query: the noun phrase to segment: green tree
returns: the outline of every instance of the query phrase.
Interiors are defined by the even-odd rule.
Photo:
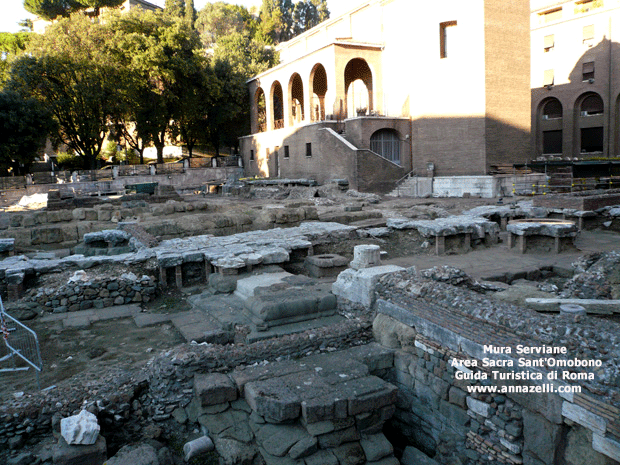
[[[219,39],[225,36],[236,32],[239,33],[246,31],[252,36],[256,28],[256,22],[245,7],[221,2],[207,3],[198,13],[195,25],[200,35],[201,41],[206,48],[212,48]]]
[[[29,166],[34,160],[38,152],[45,144],[46,138],[54,128],[54,122],[50,113],[41,103],[34,99],[24,98],[15,91],[2,91],[0,95],[0,172],[5,175],[8,168],[12,168],[13,173],[23,174],[27,172]]]
[[[185,12],[184,16],[185,20],[189,26],[190,28],[194,28],[196,19],[196,11],[194,7],[194,1],[192,0],[186,0],[185,5]]]
[[[133,12],[126,15],[116,15],[106,23],[110,31],[114,31],[114,37],[105,44],[117,68],[123,77],[117,82],[117,87],[121,88],[126,103],[123,107],[124,121],[135,121],[135,129],[141,141],[150,141],[157,149],[158,162],[163,164],[163,149],[169,135],[175,135],[175,122],[183,117],[183,105],[186,100],[185,95],[195,93],[194,87],[200,87],[193,81],[205,65],[204,54],[200,53],[200,41],[197,32],[186,27],[184,21],[159,12]]]
[[[49,26],[43,35],[34,37],[27,48],[28,53],[18,58],[13,64],[7,87],[38,99],[50,110],[58,124],[57,138],[68,146],[73,152],[82,157],[85,168],[94,168],[108,128],[108,120],[114,109],[117,98],[117,86],[116,69],[110,65],[106,57],[101,51],[101,44],[107,40],[105,28],[82,15],[69,17]]]
[[[95,16],[99,16],[100,9],[105,7],[110,8],[115,8],[123,4],[125,0],[75,0],[83,9],[89,8],[93,8]]]
[[[19,21],[18,24],[22,29],[20,32],[32,32],[33,30],[33,23],[32,19],[28,18]]]
[[[185,0],[165,0],[165,5],[164,12],[168,15],[175,18],[183,18],[185,9]]]
[[[60,16],[69,16],[71,12],[76,11],[80,6],[77,0],[24,0],[23,6],[25,10],[33,14],[46,20],[53,20]]]
[[[0,87],[1,89],[8,78],[11,63],[20,55],[23,54],[31,37],[31,34],[26,32],[19,32],[17,33],[0,33]]]
[[[88,8],[93,8],[98,17],[100,8],[105,7],[116,7],[122,4],[125,0],[24,0],[24,6],[25,10],[37,16],[47,20],[53,20],[60,16],[67,17],[72,13],[76,11]]]
[[[214,75],[208,63],[197,63],[192,72],[180,76],[175,84],[179,97],[177,111],[173,118],[172,133],[173,137],[179,137],[186,146],[191,159],[194,147],[199,144],[207,142],[212,109],[215,102],[219,99],[221,91],[221,84]]]
[[[291,39],[295,36],[315,26],[329,18],[329,13],[326,0],[301,0],[295,3],[290,0],[263,0],[260,12],[260,29],[262,36],[270,38],[273,42],[277,43]]]
[[[277,64],[277,55],[273,52],[273,48],[246,33],[236,32],[220,38],[215,48],[213,70],[220,84],[221,91],[218,97],[214,100],[210,109],[208,122],[210,143],[219,156],[219,149],[222,144],[233,146],[237,145],[239,137],[249,132],[249,100],[247,96],[247,79]]]

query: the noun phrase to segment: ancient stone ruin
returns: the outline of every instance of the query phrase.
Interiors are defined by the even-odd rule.
[[[39,387],[29,371],[10,373],[0,393],[0,462],[9,464],[87,464],[358,465],[557,465],[611,465],[620,463],[620,254],[617,250],[620,208],[610,204],[588,212],[554,205],[542,206],[525,201],[504,206],[469,198],[457,205],[444,200],[389,199],[321,187],[264,186],[259,183],[245,190],[246,199],[187,196],[150,203],[104,201],[72,210],[3,213],[4,257],[0,262],[0,288],[7,313],[38,331],[44,363]],[[18,326],[5,324],[7,342],[21,334]]]

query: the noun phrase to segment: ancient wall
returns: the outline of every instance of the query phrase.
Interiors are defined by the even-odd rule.
[[[385,277],[379,285],[378,315],[374,323],[375,338],[383,345],[395,349],[394,370],[388,380],[399,387],[399,400],[392,427],[402,435],[400,440],[421,450],[441,463],[452,463],[457,459],[469,464],[505,464],[554,465],[560,463],[575,465],[586,463],[612,465],[620,461],[620,411],[617,394],[618,370],[614,360],[618,351],[617,328],[610,328],[609,323],[589,318],[580,321],[565,317],[549,317],[491,301],[480,294],[437,281],[451,281],[450,274],[434,271],[422,278],[411,271]],[[550,361],[539,367],[534,365],[546,355],[518,354],[518,347],[564,347],[567,354],[550,356],[555,360],[582,360],[601,364],[591,367],[551,368]],[[499,354],[489,347],[504,348]]]
[[[127,201],[117,204],[103,202],[91,208],[80,208],[52,211],[18,212],[0,214],[0,238],[15,238],[15,249],[72,247],[82,240],[84,234],[114,228],[122,221],[140,221],[141,226],[151,235],[165,239],[175,237],[201,234],[228,235],[256,229],[269,229],[282,225],[295,225],[302,221],[317,218],[316,209],[299,203],[292,208],[238,212],[234,213],[221,210],[207,201],[189,202],[168,201],[162,204],[151,204],[145,201]],[[188,213],[180,218],[166,218],[180,213]]]

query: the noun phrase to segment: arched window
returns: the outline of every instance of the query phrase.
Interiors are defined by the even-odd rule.
[[[303,83],[301,77],[298,73],[294,73],[289,82],[289,100],[291,105],[289,125],[293,125],[302,122],[305,117]]]
[[[395,163],[400,164],[400,141],[398,133],[394,130],[390,129],[382,129],[375,132],[370,139],[370,150]]]
[[[266,105],[265,94],[262,88],[259,87],[256,92],[255,97],[255,102],[257,113],[257,128],[258,132],[263,132],[267,130],[266,123],[267,120],[266,115]]]
[[[547,101],[543,108],[543,119],[555,119],[562,118],[562,110],[563,112],[562,106],[559,100],[554,98]]]
[[[372,114],[374,109],[373,100],[373,79],[372,72],[368,64],[364,59],[358,58],[354,58],[348,62],[345,68],[345,101],[347,117],[351,117]]]
[[[275,81],[272,86],[271,93],[272,97],[273,113],[273,129],[280,129],[284,127],[284,118],[283,95],[282,88],[281,84],[277,81]]]
[[[592,93],[584,97],[579,107],[580,111],[579,125],[580,137],[580,154],[599,154],[604,153],[604,123],[603,119],[604,111],[604,102],[598,94]]]
[[[310,94],[312,100],[310,106],[311,121],[321,121],[325,120],[325,97],[328,88],[327,79],[327,75],[324,67],[320,64],[316,64],[313,69],[310,76]]]
[[[604,112],[604,106],[603,101],[599,95],[594,94],[589,96],[584,99],[581,105],[581,116],[591,116],[605,113]]]
[[[538,121],[538,140],[542,142],[542,155],[561,155],[562,151],[563,127],[562,128],[563,108],[561,102],[556,98],[549,98],[541,103],[540,113],[542,121]]]

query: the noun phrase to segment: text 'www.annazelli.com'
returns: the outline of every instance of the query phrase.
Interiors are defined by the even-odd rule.
[[[468,393],[493,394],[527,393],[581,393],[581,386],[557,386],[547,383],[541,385],[519,386],[506,385],[502,386],[495,386],[491,385],[487,386],[467,386]]]

